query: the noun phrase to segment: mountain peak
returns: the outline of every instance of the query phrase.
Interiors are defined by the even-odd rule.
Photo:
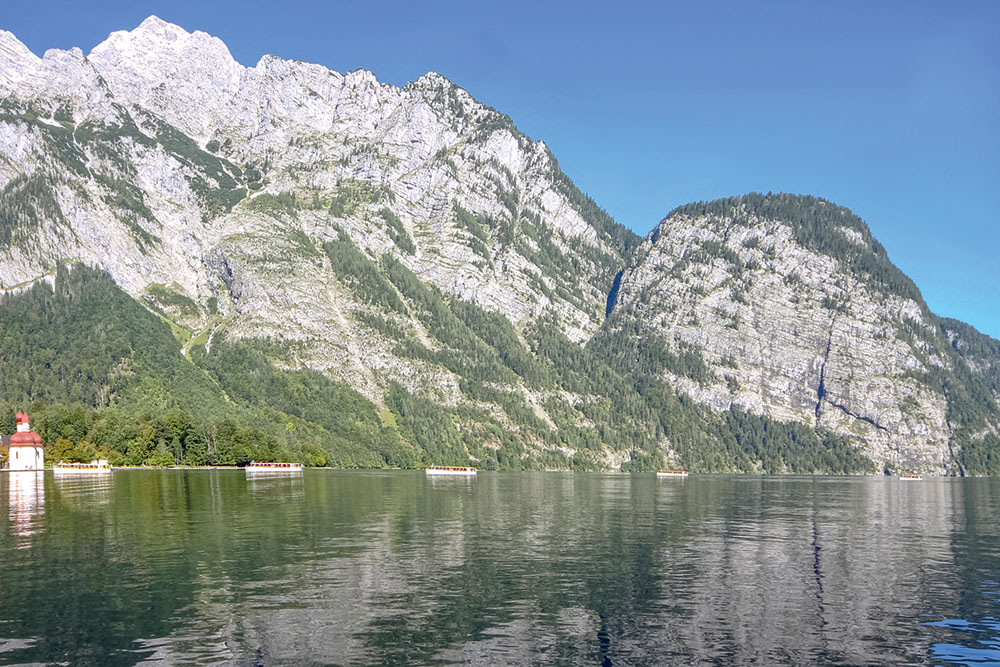
[[[112,32],[105,40],[93,48],[89,57],[99,57],[110,52],[119,52],[130,57],[142,57],[143,53],[150,50],[159,51],[158,45],[176,44],[183,41],[191,35],[182,28],[151,15],[132,31],[122,30]]]
[[[419,77],[416,83],[421,85],[430,86],[451,86],[452,82],[444,76],[439,73],[431,71]]]
[[[345,79],[349,85],[358,87],[371,86],[378,86],[379,82],[376,75],[370,70],[361,68],[350,71],[345,75]]]
[[[200,31],[191,33],[154,15],[147,18],[136,28],[130,31],[116,31],[91,51],[88,58],[104,78],[115,97],[120,101],[145,107],[169,119],[186,133],[199,137],[206,133],[211,112],[220,109],[235,92],[244,68],[233,59],[226,45],[218,38]],[[172,117],[171,110],[182,109],[177,117]]]
[[[165,30],[187,32],[175,24],[165,21],[157,16],[151,14],[138,25],[137,29],[160,31]]]
[[[40,61],[38,57],[12,33],[4,30],[0,30],[0,83],[6,87],[12,87],[17,83],[25,79]]]
[[[178,25],[165,21],[155,15],[151,15],[141,22],[133,32],[149,33],[170,41],[190,35],[191,34]]]
[[[38,61],[38,57],[11,32],[0,29],[0,53],[10,52],[24,58],[33,58]]]
[[[107,39],[95,46],[89,57],[101,57],[112,51],[117,52],[146,61],[163,56],[165,51],[181,52],[188,57],[192,50],[211,52],[215,55],[224,55],[224,59],[236,64],[222,40],[201,31],[190,33],[178,25],[165,21],[152,14],[131,31],[122,30],[112,32]]]

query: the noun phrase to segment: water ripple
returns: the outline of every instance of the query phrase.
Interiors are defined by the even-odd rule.
[[[1000,480],[930,480],[910,486],[879,478],[746,477],[702,476],[666,483],[650,475],[483,473],[473,480],[429,480],[421,473],[309,471],[294,479],[247,480],[239,471],[136,471],[103,482],[61,481],[14,487],[0,475],[0,542],[6,566],[0,604],[0,665],[15,662],[102,664],[454,664],[649,664],[654,663],[755,664],[985,664],[1000,661],[997,564],[1000,559]]]

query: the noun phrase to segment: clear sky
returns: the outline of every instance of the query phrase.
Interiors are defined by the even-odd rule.
[[[543,0],[356,2],[76,1],[50,0],[34,3],[11,0],[0,4],[0,28],[10,30],[39,55],[49,47],[90,49],[114,30],[133,28],[149,14],[222,37],[238,61],[251,66],[265,53],[319,63],[342,72],[362,67],[398,86],[429,71],[439,71],[482,101],[510,115],[523,132],[547,142],[569,176],[620,222],[644,236],[672,207],[690,201],[766,190],[818,195],[850,208],[867,221],[897,265],[913,278],[936,313],[965,320],[1000,339],[1000,1],[762,2],[547,2]]]

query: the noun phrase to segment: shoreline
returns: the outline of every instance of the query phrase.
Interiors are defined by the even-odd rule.
[[[901,475],[866,474],[792,473],[734,472],[690,472],[690,477],[719,477],[723,476],[747,478],[760,477],[789,478],[876,478],[899,479]],[[655,475],[657,471],[624,472],[615,470],[584,470],[552,469],[544,470],[525,469],[521,470],[478,470],[479,473],[571,473],[634,476]],[[247,466],[235,466],[218,465],[214,466],[117,466],[112,468],[112,472],[133,471],[175,471],[220,470],[245,471]],[[355,468],[315,467],[303,466],[303,470],[313,470],[337,472],[421,472],[426,468]],[[945,475],[921,473],[922,480],[937,479],[954,479],[989,478],[989,475]],[[14,472],[52,472],[53,468],[48,467],[38,470],[12,471],[8,468],[0,468],[0,474]]]

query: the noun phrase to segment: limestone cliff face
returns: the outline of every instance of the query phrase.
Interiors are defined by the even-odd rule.
[[[942,331],[959,357],[967,363],[970,375],[981,383],[981,388],[1000,403],[1000,342],[977,331],[974,327],[954,319],[942,318],[941,323]]]
[[[601,325],[608,286],[635,237],[609,219],[567,180],[545,145],[522,136],[508,119],[434,72],[403,88],[379,83],[372,73],[360,70],[343,75],[320,66],[266,56],[249,69],[235,62],[220,39],[150,17],[134,30],[116,32],[85,56],[80,50],[50,51],[39,59],[9,33],[0,31],[0,216],[7,243],[0,251],[0,288],[9,289],[50,274],[57,262],[74,259],[105,269],[127,291],[187,330],[193,340],[209,340],[221,326],[230,338],[273,338],[297,345],[299,362],[349,381],[376,398],[391,378],[415,387],[415,377],[435,376],[440,388],[457,385],[455,377],[391,354],[392,343],[358,322],[357,315],[370,310],[344,283],[350,281],[322,249],[346,235],[375,266],[392,257],[427,283],[521,324],[545,311],[554,314],[571,340],[584,341]],[[427,337],[417,321],[404,323],[415,337]]]
[[[952,371],[957,361],[949,354],[947,342],[911,282],[893,267],[864,224],[845,209],[811,198],[780,195],[748,197],[680,208],[667,217],[648,238],[622,276],[609,328],[618,336],[646,336],[646,344],[661,346],[666,353],[663,373],[682,391],[720,411],[736,406],[783,421],[797,421],[855,438],[875,463],[892,470],[957,471],[958,464],[951,447],[948,398],[938,378]]]
[[[57,265],[78,260],[108,273],[120,287],[168,323],[193,364],[220,339],[258,345],[277,368],[318,370],[383,406],[397,386],[447,409],[466,437],[507,444],[504,457],[541,465],[646,468],[684,457],[711,470],[786,470],[862,470],[852,442],[881,468],[959,473],[963,456],[974,450],[977,470],[990,470],[1000,443],[1000,351],[988,337],[930,314],[913,284],[894,268],[863,222],[833,204],[809,198],[758,196],[683,207],[666,218],[644,243],[612,220],[568,180],[545,145],[520,134],[510,119],[433,72],[401,88],[381,83],[367,70],[341,74],[320,66],[265,55],[253,68],[236,63],[221,40],[150,17],[134,30],[114,33],[90,52],[49,50],[40,59],[9,33],[0,31],[0,292],[15,292],[54,275]],[[721,412],[734,406],[793,425],[777,443],[758,441],[760,421],[735,426],[675,398],[674,388]],[[781,448],[809,438],[818,457],[785,457]],[[628,342],[636,356],[616,354],[614,340]],[[654,363],[657,382],[634,381]],[[850,437],[830,445],[829,431]]]

